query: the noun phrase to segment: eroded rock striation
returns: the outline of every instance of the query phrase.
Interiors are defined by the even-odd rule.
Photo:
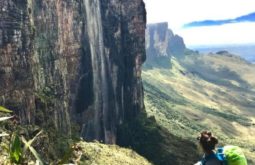
[[[145,37],[146,15],[145,6],[142,0],[52,0],[0,0],[0,104],[12,109],[20,118],[23,124],[52,125],[61,133],[71,134],[72,123],[80,124],[80,133],[86,140],[101,140],[107,143],[115,143],[117,126],[126,120],[132,120],[138,113],[144,109],[141,76],[141,66],[145,59]]]

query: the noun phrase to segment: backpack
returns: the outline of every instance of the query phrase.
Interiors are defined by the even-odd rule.
[[[202,165],[205,165],[208,160],[215,158],[221,161],[223,165],[247,165],[247,161],[241,149],[242,148],[240,148],[236,146],[224,146],[226,147],[218,148],[217,147],[216,153],[207,156],[202,159]]]

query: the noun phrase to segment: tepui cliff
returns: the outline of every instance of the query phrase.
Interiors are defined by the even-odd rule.
[[[145,3],[141,0],[50,0],[0,0],[0,104],[14,111],[19,118],[21,123],[28,124],[44,125],[47,123],[61,133],[72,135],[72,123],[79,124],[79,134],[87,140],[97,139],[106,143],[115,143],[117,127],[121,122],[132,120],[138,113],[144,109],[143,98],[143,91],[141,79],[141,66],[145,59],[145,38],[146,18]]]
[[[160,57],[165,56],[169,57],[174,56],[178,58],[180,58],[184,56],[184,52],[186,48],[183,38],[178,35],[173,33],[174,32],[170,29],[169,29],[167,21],[162,23],[147,24],[146,37],[146,50],[148,59],[155,57]]]

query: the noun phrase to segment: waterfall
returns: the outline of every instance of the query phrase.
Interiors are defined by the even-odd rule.
[[[90,46],[92,64],[93,76],[93,81],[94,101],[94,105],[95,116],[93,124],[94,124],[95,133],[94,138],[98,139],[102,138],[101,135],[102,130],[104,130],[104,139],[106,143],[110,143],[107,137],[108,132],[105,127],[107,121],[108,111],[108,92],[107,73],[108,63],[109,65],[108,59],[105,55],[104,51],[103,34],[102,22],[100,6],[100,0],[84,0],[84,3],[86,12],[87,24],[87,28]],[[103,116],[103,128],[101,128],[101,122]]]

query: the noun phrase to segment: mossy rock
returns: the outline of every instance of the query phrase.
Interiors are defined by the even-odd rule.
[[[91,143],[85,142],[78,142],[74,147],[76,160],[74,162],[80,165],[132,165],[152,165],[146,159],[139,155],[134,151],[129,149],[118,147],[120,146],[114,145],[108,145],[102,144],[98,142]]]

